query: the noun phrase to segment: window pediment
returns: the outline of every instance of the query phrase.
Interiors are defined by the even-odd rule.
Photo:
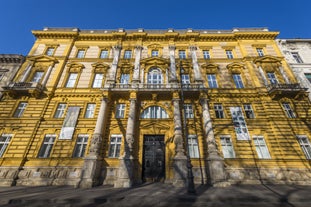
[[[269,63],[281,63],[282,58],[281,60],[281,58],[267,55],[267,56],[255,58],[254,61],[255,64],[260,63],[258,64]]]
[[[95,72],[101,72],[106,73],[107,71],[110,67],[108,64],[102,63],[93,63],[92,65],[94,73]]]
[[[217,64],[202,64],[201,67],[202,68],[208,73],[218,73],[219,67]]]
[[[84,70],[85,66],[83,64],[79,63],[68,63],[67,65],[69,72],[76,72],[78,73],[82,71],[83,68]]]
[[[241,73],[243,71],[244,67],[244,65],[240,63],[235,62],[227,65],[227,69],[232,73]]]
[[[121,72],[124,73],[129,73],[133,70],[134,66],[132,63],[127,62],[123,62],[117,67],[121,68]]]
[[[45,55],[41,55],[37,56],[34,56],[27,58],[29,61],[38,62],[51,62],[56,63],[60,62],[54,57]]]

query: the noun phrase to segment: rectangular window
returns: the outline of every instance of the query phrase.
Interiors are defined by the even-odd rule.
[[[2,134],[0,138],[0,157],[2,157],[6,151],[7,147],[9,144],[12,137],[12,134]]]
[[[83,117],[88,118],[93,118],[94,116],[95,108],[96,104],[92,103],[88,103],[87,106],[85,114],[85,116]]]
[[[262,48],[256,48],[256,49],[258,56],[262,57],[263,55],[264,57],[264,53]]]
[[[226,50],[226,54],[228,59],[233,59],[233,55],[232,50]]]
[[[300,146],[306,157],[306,159],[311,159],[311,146],[309,140],[306,135],[297,135],[297,136]]]
[[[152,50],[151,52],[151,56],[154,57],[158,57],[159,53],[159,51],[157,50]]]
[[[181,77],[182,81],[181,79],[182,85],[183,88],[188,88],[190,85],[190,78],[189,74],[182,74]]]
[[[193,108],[192,104],[184,104],[185,118],[194,118]]]
[[[203,50],[203,55],[204,59],[210,59],[210,55],[209,50]]]
[[[33,78],[32,78],[31,82],[34,82],[39,83],[41,79],[43,76],[44,72],[40,71],[36,71],[34,74]]]
[[[278,82],[277,77],[276,79],[275,73],[271,72],[267,72],[267,77],[271,84],[277,84]]]
[[[76,73],[70,73],[66,84],[66,88],[71,88],[75,86],[76,81],[78,74]]]
[[[224,114],[223,106],[220,104],[214,104],[214,106],[215,114],[216,118],[224,118],[225,117]]]
[[[291,106],[288,102],[284,102],[283,104],[282,102],[282,105],[287,117],[290,118],[296,118],[296,116],[294,112],[291,107]]]
[[[235,131],[237,139],[238,140],[250,140],[250,139],[247,127],[241,107],[230,107],[229,106],[231,115],[233,123],[233,124]]]
[[[96,73],[94,77],[94,79],[92,87],[95,88],[101,88],[102,86],[103,76],[104,75],[100,73]]]
[[[101,50],[100,57],[101,58],[103,59],[108,58],[108,50]]]
[[[130,74],[121,74],[120,80],[120,84],[129,84],[130,76]]]
[[[252,108],[251,104],[245,104],[243,105],[245,114],[247,118],[251,119],[255,118],[253,109]]]
[[[46,55],[48,56],[52,56],[54,53],[55,48],[53,47],[48,47],[46,51]]]
[[[118,158],[120,155],[120,151],[121,145],[122,135],[112,135],[110,140],[110,144],[108,156],[112,158]]]
[[[253,136],[253,138],[254,142],[258,157],[261,159],[269,159],[271,158],[267,147],[264,139],[263,136]]]
[[[186,59],[186,51],[184,50],[179,50],[179,58],[182,59]]]
[[[85,50],[83,49],[79,49],[77,53],[76,59],[77,58],[84,58],[85,52]]]
[[[20,102],[16,110],[15,111],[13,116],[16,117],[21,117],[23,114],[28,104],[27,102]]]
[[[215,74],[207,74],[207,77],[209,88],[218,88],[218,86],[216,76]]]
[[[233,148],[233,145],[231,141],[231,137],[228,135],[224,135],[226,136],[221,136],[220,139],[223,155],[224,158],[235,158],[235,152]]]
[[[125,114],[125,106],[127,105],[123,104],[118,104],[117,103],[116,108],[115,118],[124,118]]]
[[[58,104],[58,106],[55,112],[54,117],[55,118],[62,118],[65,112],[66,106],[67,105],[63,103],[59,103],[61,104]]]
[[[233,74],[233,78],[236,88],[244,88],[243,82],[240,74]]]
[[[306,73],[304,74],[307,79],[309,82],[310,84],[311,82],[311,73]],[[0,80],[1,80],[1,79],[0,78]]]
[[[291,53],[293,57],[297,63],[303,63],[303,62],[299,54],[297,53],[299,52],[293,52]]]
[[[131,59],[132,53],[132,51],[130,50],[125,50],[124,55],[124,59]]]
[[[77,140],[73,154],[73,157],[84,157],[84,156],[86,149],[88,141],[88,135],[86,134],[79,134],[77,138]]]
[[[38,157],[41,158],[47,158],[49,157],[54,144],[55,138],[56,140],[56,135],[51,134],[49,135],[45,135],[45,137],[39,152]]]
[[[199,158],[199,153],[198,140],[196,135],[188,135],[188,147],[189,157],[192,158]]]

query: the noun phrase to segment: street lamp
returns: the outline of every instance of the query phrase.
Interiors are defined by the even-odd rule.
[[[183,123],[183,128],[185,139],[186,152],[187,162],[187,192],[190,194],[194,194],[196,193],[193,178],[194,178],[192,170],[192,166],[190,157],[189,152],[188,133],[186,120],[186,116],[184,106],[184,99],[183,88],[182,75],[184,72],[183,68],[182,67],[182,62],[180,59],[180,92],[182,107],[182,113],[183,119],[182,117]]]

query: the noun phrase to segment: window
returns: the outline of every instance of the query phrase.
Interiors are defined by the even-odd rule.
[[[226,50],[226,54],[228,59],[233,59],[233,55],[232,50]]]
[[[125,73],[121,74],[120,80],[120,84],[129,84],[130,76],[130,74],[123,74]]]
[[[49,56],[52,56],[54,53],[55,48],[53,47],[48,47],[45,54]]]
[[[192,104],[184,104],[185,118],[194,118],[194,116]]]
[[[51,151],[53,147],[56,136],[57,135],[45,135],[45,137],[39,152],[38,157],[41,158],[48,158],[50,155]]]
[[[110,144],[108,156],[112,158],[118,158],[120,155],[120,151],[121,145],[122,135],[112,135],[110,139]]]
[[[258,56],[262,57],[263,55],[264,57],[264,53],[262,48],[256,48],[256,49]]]
[[[124,118],[125,116],[125,109],[126,105],[124,104],[117,104],[116,107],[115,118]]]
[[[224,158],[235,158],[235,153],[233,148],[233,144],[232,144],[230,136],[226,135],[228,136],[221,136],[220,139],[223,155]]]
[[[220,104],[214,104],[214,107],[216,118],[224,118],[224,113],[223,106]]]
[[[189,87],[190,83],[190,78],[189,74],[183,74],[182,73],[181,78],[182,87],[185,88]]]
[[[311,73],[306,73],[304,74],[308,81],[311,83]],[[1,81],[1,77],[0,79]]]
[[[307,159],[311,159],[311,148],[309,140],[307,137],[308,136],[302,135],[298,135],[297,137],[301,148],[305,155]]]
[[[218,88],[216,76],[215,74],[207,74],[207,77],[209,88]]]
[[[271,84],[277,84],[278,82],[278,81],[274,73],[272,72],[267,72],[267,76],[269,81],[270,81]]]
[[[83,117],[88,118],[93,118],[94,116],[95,108],[96,104],[92,103],[88,103],[87,106],[85,114],[85,116]]]
[[[100,57],[101,58],[103,59],[108,58],[108,50],[101,50]]]
[[[293,57],[297,63],[303,63],[303,62],[299,54],[297,53],[299,52],[293,52],[291,53]]]
[[[62,103],[58,104],[58,106],[54,115],[54,118],[62,118],[64,114],[66,108],[66,104]]]
[[[243,82],[240,74],[233,74],[233,78],[236,88],[244,88]]]
[[[163,107],[155,106],[151,106],[147,108],[142,112],[141,118],[148,119],[158,119],[156,118],[160,119],[169,118],[167,113],[166,113],[165,109],[161,108]]]
[[[73,157],[84,157],[84,156],[86,149],[88,141],[88,135],[86,134],[84,135],[80,134],[79,136],[78,134],[77,140],[73,154]]]
[[[179,58],[182,59],[186,59],[186,54],[185,50],[179,50]]]
[[[103,76],[104,75],[100,73],[96,73],[94,77],[94,79],[92,87],[95,88],[101,88],[102,86]]]
[[[196,135],[189,135],[188,138],[188,147],[189,157],[192,158],[199,158],[199,151],[198,144],[198,140]]]
[[[80,58],[84,58],[85,52],[85,50],[83,49],[79,49],[77,53],[77,56],[75,57]]]
[[[41,79],[43,76],[44,72],[40,71],[36,71],[34,74],[33,78],[32,78],[31,82],[34,82],[39,83]]]
[[[210,59],[210,55],[209,50],[203,50],[203,55],[204,59]]]
[[[158,57],[159,53],[159,51],[157,50],[152,50],[151,52],[151,56],[154,57]]]
[[[124,59],[130,59],[132,55],[132,51],[130,50],[125,50],[124,55]]]
[[[149,72],[147,78],[148,87],[151,88],[159,88],[162,83],[162,74],[160,69],[156,68],[151,68]]]
[[[10,134],[2,134],[0,138],[0,156],[1,158],[4,154],[8,145],[9,145],[10,141],[12,137],[12,135]]]
[[[244,104],[244,111],[247,118],[251,119],[255,118],[253,109],[252,108],[251,104]]]
[[[21,117],[23,114],[28,104],[27,102],[20,102],[16,110],[17,111],[15,111],[13,116],[16,117]]]
[[[288,102],[284,102],[283,104],[282,102],[282,105],[287,117],[290,118],[296,118],[296,116],[289,103]]]
[[[254,142],[258,157],[261,159],[269,159],[271,158],[267,147],[264,139],[262,136],[253,136],[253,138]]]
[[[71,88],[75,86],[75,84],[78,74],[76,73],[70,73],[66,84],[66,88]]]

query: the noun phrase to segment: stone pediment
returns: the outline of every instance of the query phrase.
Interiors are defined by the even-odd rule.
[[[170,129],[170,126],[166,124],[161,123],[160,124],[158,120],[154,120],[156,121],[149,121],[148,123],[142,124],[140,126],[141,129],[149,129],[147,130],[151,133],[149,134],[163,134]]]
[[[207,71],[205,72],[216,73],[217,73],[219,68],[220,67],[216,64],[211,63],[209,64],[202,64],[201,67],[203,69]]]
[[[156,65],[164,66],[169,65],[169,60],[161,57],[148,57],[150,58],[146,58],[142,60],[141,59],[141,64],[148,65],[158,66]]]
[[[236,62],[232,62],[234,63],[231,63],[226,66],[229,71],[234,72],[242,72],[240,71],[244,69],[244,65],[240,63]]]
[[[277,57],[268,55],[267,56],[259,57],[254,59],[254,62],[255,64],[260,63],[277,63],[281,62],[282,58]]]
[[[80,63],[75,63],[75,62],[73,63],[71,62],[67,64],[67,68],[68,67],[70,72],[82,72],[80,71],[86,67],[84,65]]]
[[[49,56],[45,55],[41,55],[37,56],[33,56],[29,57],[28,58],[29,61],[40,62],[51,62],[58,63],[58,60],[54,57]]]
[[[92,67],[95,72],[103,72],[105,73],[110,67],[111,66],[105,63],[96,62],[98,63],[94,63],[93,62]]]

